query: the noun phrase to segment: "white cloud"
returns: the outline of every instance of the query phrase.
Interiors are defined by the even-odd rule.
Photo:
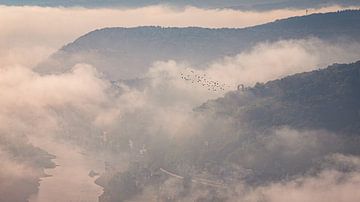
[[[314,38],[309,39],[295,40],[287,40],[270,43],[260,43],[248,51],[240,53],[235,57],[229,57],[210,66],[206,71],[212,77],[232,85],[233,87],[240,83],[248,85],[253,85],[257,82],[264,82],[280,78],[289,75],[306,71],[310,71],[315,69],[324,68],[334,63],[349,63],[359,60],[360,44],[351,42],[337,43],[324,42],[324,41]]]
[[[260,201],[269,202],[284,202],[288,201],[301,202],[305,201],[310,202],[351,202],[360,200],[360,194],[357,190],[360,185],[360,175],[359,171],[345,172],[329,169],[325,169],[315,176],[303,176],[291,181],[280,183],[274,183],[269,185],[256,188],[252,191],[246,193],[242,200],[246,202],[256,202]],[[348,158],[353,159],[350,161],[359,161],[359,157],[349,157],[341,155],[344,158]],[[347,166],[346,162],[343,166]],[[239,199],[235,199],[236,202]]]

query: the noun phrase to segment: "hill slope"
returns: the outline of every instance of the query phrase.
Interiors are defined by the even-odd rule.
[[[203,127],[192,136],[184,140],[163,138],[159,136],[147,142],[148,154],[130,165],[128,170],[114,173],[107,184],[101,181],[106,181],[103,175],[99,181],[105,190],[99,201],[124,201],[135,197],[145,192],[147,197],[154,196],[166,198],[171,196],[175,200],[185,200],[199,189],[204,193],[205,201],[209,201],[214,197],[221,201],[227,201],[228,191],[242,183],[256,187],[273,182],[284,182],[305,175],[314,175],[327,164],[333,154],[359,155],[360,111],[360,61],[352,64],[336,64],[324,69],[294,75],[262,84],[258,83],[254,86],[243,91],[230,92],[224,97],[206,103],[196,109],[197,114],[206,118],[207,122],[202,122]],[[172,182],[178,186],[169,188],[160,185],[168,183],[172,178],[162,172],[160,168],[164,168],[178,174],[195,180],[190,186],[186,186],[185,179]],[[205,188],[196,183],[197,179],[206,179],[219,183],[228,189],[215,189],[209,186]],[[161,186],[162,191],[151,193],[146,192],[151,186],[156,187]]]
[[[223,57],[235,55],[251,47],[257,43],[267,41],[275,41],[283,39],[300,39],[310,37],[317,37],[324,40],[334,41],[339,40],[345,40],[360,41],[360,11],[343,11],[333,13],[317,14],[280,20],[267,24],[241,29],[210,29],[193,27],[185,28],[137,27],[135,28],[107,28],[91,32],[79,38],[72,43],[65,46],[49,59],[38,66],[37,71],[44,73],[52,73],[65,71],[77,63],[88,63],[97,67],[99,71],[104,72],[106,76],[113,80],[134,78],[142,76],[153,62],[160,60],[169,60],[184,61],[199,68],[204,67],[208,63]]]
[[[325,129],[334,132],[338,132],[354,134],[360,134],[360,61],[352,64],[335,64],[325,69],[299,74],[268,82],[264,84],[259,83],[243,92],[240,91],[227,94],[224,98],[209,102],[200,107],[203,109],[209,107],[220,113],[235,117],[242,117],[242,121],[246,122],[257,128],[265,129],[269,127],[286,125],[300,129]]]

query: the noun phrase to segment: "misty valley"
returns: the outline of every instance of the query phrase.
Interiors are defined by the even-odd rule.
[[[0,37],[0,202],[120,202],[124,201],[195,202],[330,202],[351,202],[360,201],[360,117],[360,13],[358,1],[323,1],[312,4],[307,1],[255,1],[229,1],[218,3],[214,1],[158,2],[136,1],[132,3],[109,1],[103,3],[74,1],[60,2],[33,1],[29,3],[0,1],[0,26],[5,32]],[[226,27],[221,20],[215,24],[193,18],[188,9],[210,19],[217,16],[234,23],[234,27]],[[45,12],[50,20],[56,20],[53,30],[43,27],[41,15],[46,19]],[[237,27],[233,15],[248,20],[251,26]],[[126,25],[119,23],[109,24],[108,13],[122,19]],[[149,12],[157,18],[148,21],[134,17]],[[95,14],[106,18],[95,18],[89,25],[84,19]],[[14,25],[15,19],[24,21],[23,25]],[[74,22],[69,22],[65,16],[73,18]],[[253,22],[254,15],[262,19]],[[87,31],[79,35],[77,29]],[[289,15],[296,11],[301,15]]]

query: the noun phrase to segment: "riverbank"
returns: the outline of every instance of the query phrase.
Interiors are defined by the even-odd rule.
[[[79,149],[74,146],[49,139],[32,138],[32,143],[37,146],[56,156],[54,160],[57,166],[53,169],[46,169],[45,173],[51,177],[45,177],[41,179],[38,193],[29,198],[29,202],[46,202],[50,201],[54,202],[73,201],[97,202],[99,196],[103,193],[103,188],[95,184],[96,177],[90,177],[88,173],[92,170],[101,173],[103,172],[103,164],[102,160],[93,158],[88,156]]]

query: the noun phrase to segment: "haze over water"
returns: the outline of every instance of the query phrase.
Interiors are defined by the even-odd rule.
[[[94,183],[97,177],[90,177],[88,173],[92,170],[101,173],[103,172],[103,167],[104,163],[100,160],[90,158],[82,153],[79,149],[73,146],[55,141],[50,139],[40,138],[32,138],[33,144],[45,150],[51,154],[56,155],[56,159],[52,160],[58,165],[53,169],[45,169],[46,174],[51,176],[42,178],[40,182],[39,193],[36,195],[30,197],[29,202],[50,202],[48,201],[57,202],[96,202],[103,191],[102,187],[99,186]]]

